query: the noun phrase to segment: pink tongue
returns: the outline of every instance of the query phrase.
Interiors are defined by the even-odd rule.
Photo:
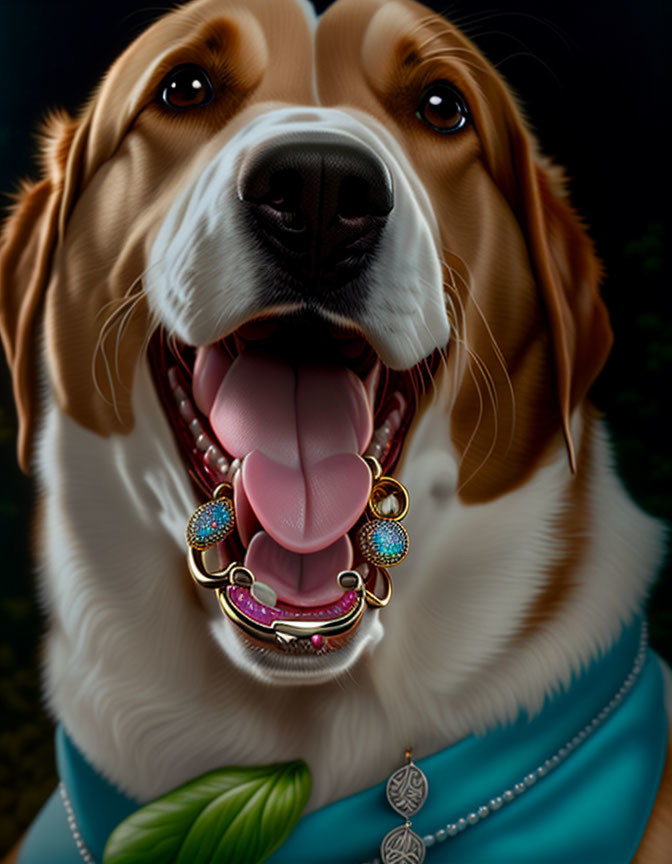
[[[352,567],[353,551],[349,537],[345,535],[324,550],[307,555],[300,555],[287,550],[275,542],[265,532],[260,531],[252,539],[245,558],[245,566],[249,567],[257,579],[271,586],[283,601],[296,606],[318,606],[338,601],[342,597],[344,590],[337,581],[338,573]]]
[[[363,383],[350,369],[328,366],[293,366],[286,362],[261,354],[246,352],[238,357],[225,375],[214,398],[209,416],[212,427],[224,448],[235,457],[242,459],[242,487],[252,509],[269,536],[288,551],[306,554],[318,552],[333,544],[351,528],[364,510],[370,491],[370,472],[360,456],[368,444],[372,433],[372,417]]]

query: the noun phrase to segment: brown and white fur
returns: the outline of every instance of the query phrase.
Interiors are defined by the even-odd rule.
[[[198,0],[163,18],[120,57],[78,119],[57,115],[47,126],[42,181],[25,187],[4,231],[1,263],[2,329],[22,422],[19,459],[33,470],[39,493],[39,593],[50,621],[44,648],[45,687],[50,707],[95,767],[124,791],[144,802],[216,766],[304,758],[313,775],[311,810],[383,779],[411,743],[418,758],[542,704],[544,697],[611,642],[644,602],[663,552],[662,527],[633,504],[616,476],[605,426],[584,399],[610,348],[610,329],[598,291],[599,269],[589,240],[566,199],[560,172],[540,156],[513,100],[494,69],[454,27],[411,0],[338,0],[316,23],[311,9],[296,0]],[[386,363],[405,369],[448,341],[448,354],[406,440],[398,475],[410,490],[413,504],[407,522],[415,554],[394,572],[395,601],[382,613],[367,613],[367,625],[346,660],[336,656],[314,676],[277,658],[252,658],[229,636],[229,623],[197,597],[185,571],[184,526],[197,501],[154,387],[143,351],[147,334],[159,323],[187,343],[207,345],[261,312],[254,300],[254,250],[235,222],[231,192],[237,168],[251,145],[308,127],[361,141],[387,160],[399,194],[398,222],[373,275],[376,303],[358,323]],[[155,107],[154,92],[165,72],[183,62],[205,64],[228,81],[227,93],[209,110],[171,119]],[[438,135],[414,118],[416,94],[433,77],[455,82],[469,102],[474,124],[453,139]],[[672,846],[672,782],[667,774],[638,860],[656,864]],[[199,231],[210,218],[212,239]]]

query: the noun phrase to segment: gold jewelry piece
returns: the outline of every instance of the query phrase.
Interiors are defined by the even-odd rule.
[[[291,610],[282,605],[268,605],[259,601],[258,597],[273,598],[274,591],[256,580],[253,572],[239,562],[232,562],[223,568],[212,570],[206,564],[206,551],[230,534],[235,525],[231,484],[222,484],[215,489],[212,499],[197,508],[189,521],[186,534],[188,546],[188,565],[191,576],[199,587],[215,590],[222,612],[255,639],[287,647],[300,640],[309,640],[314,650],[321,650],[328,638],[341,637],[353,630],[359,623],[368,605],[387,605],[391,591],[390,579],[385,573],[386,589],[383,597],[379,598],[365,587],[361,575],[357,571],[347,570],[338,574],[339,585],[344,589],[343,596],[335,603],[304,614],[297,610]],[[255,584],[266,591],[253,592]]]
[[[232,498],[233,490],[230,483],[222,483],[215,488],[211,500],[198,507],[192,515],[188,523],[186,531],[186,537],[189,547],[204,551],[227,537],[233,530],[235,526],[235,516]]]
[[[344,571],[338,576],[341,583],[344,576],[356,576],[356,588],[349,588],[338,602],[329,608],[334,610],[332,618],[321,620],[315,617],[295,617],[295,613],[278,608],[268,607],[257,602],[249,593],[232,584],[218,589],[217,596],[223,612],[247,633],[258,640],[288,646],[302,639],[310,641],[316,650],[324,647],[326,639],[346,635],[358,625],[367,605],[361,576],[355,571]]]
[[[365,560],[381,569],[398,565],[406,558],[409,550],[409,536],[401,521],[407,514],[410,502],[408,491],[399,481],[392,477],[383,475],[380,464],[372,457],[365,457],[371,468],[373,479],[372,489],[369,497],[368,510],[372,517],[361,526],[357,536],[359,548]]]
[[[345,636],[359,624],[366,608],[383,608],[389,604],[392,594],[392,584],[386,566],[393,566],[406,556],[408,549],[408,536],[400,521],[408,511],[409,497],[405,487],[392,477],[383,476],[381,466],[374,457],[364,457],[372,473],[373,485],[368,504],[369,513],[376,518],[364,523],[358,534],[359,544],[367,561],[375,566],[370,588],[366,587],[360,573],[355,570],[342,571],[337,578],[345,594],[335,603],[306,612],[277,603],[273,589],[255,580],[254,574],[242,564],[234,561],[220,569],[210,570],[206,564],[205,552],[228,536],[235,527],[232,484],[223,483],[216,487],[211,500],[198,507],[190,518],[186,531],[189,571],[197,586],[215,591],[221,608],[225,615],[248,634],[261,641],[288,646],[300,640],[310,640],[315,651],[321,649],[328,638]],[[379,597],[375,592],[378,573],[383,581],[383,593]]]
[[[384,608],[389,604],[392,594],[392,584],[389,574],[385,568],[380,567],[376,570],[384,580],[385,591],[382,597],[378,597],[369,589],[365,587],[365,598],[368,605],[375,608]],[[374,580],[377,578],[374,575]],[[375,580],[374,587],[375,589]]]

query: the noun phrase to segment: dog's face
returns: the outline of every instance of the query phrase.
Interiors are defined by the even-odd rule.
[[[145,419],[133,395],[134,374],[148,354],[160,400],[189,475],[206,495],[222,482],[233,484],[238,528],[219,555],[244,561],[295,618],[336,615],[343,591],[335,575],[356,567],[375,591],[376,571],[362,563],[353,535],[368,501],[371,479],[362,455],[375,455],[389,474],[400,464],[426,412],[441,412],[447,423],[445,449],[456,462],[456,487],[443,492],[471,503],[490,500],[525,482],[564,435],[573,460],[568,420],[604,361],[611,337],[597,289],[599,270],[590,242],[563,196],[560,176],[541,161],[509,93],[493,68],[455,28],[412,0],[337,0],[315,27],[297,0],[198,0],[160,20],[119,58],[79,120],[54,117],[46,134],[44,180],[26,190],[5,230],[2,254],[3,330],[22,421],[20,455],[27,465],[34,410],[36,313],[43,327],[52,392],[62,411],[99,436],[123,435]],[[212,631],[234,663],[268,680],[321,680],[346,668],[384,635],[377,614],[368,613],[353,635],[295,657],[280,646],[261,647],[206,603]],[[418,555],[406,593],[429,591]]]

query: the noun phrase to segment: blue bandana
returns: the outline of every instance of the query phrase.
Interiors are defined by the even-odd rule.
[[[631,862],[643,835],[653,805],[665,761],[667,732],[661,669],[656,655],[649,650],[638,681],[619,705],[564,762],[508,805],[466,830],[427,849],[426,864],[499,864],[505,860],[520,864],[596,864],[627,864]],[[413,821],[413,829],[420,835],[430,834],[479,808],[532,772],[588,724],[612,698],[628,675],[638,650],[641,620],[629,626],[608,653],[592,663],[568,690],[555,695],[531,721],[524,714],[513,724],[497,728],[481,737],[471,736],[416,763],[429,779],[429,793],[426,804]],[[382,837],[402,822],[386,803],[384,782],[304,816],[280,850],[268,859],[268,864],[357,864],[377,858]],[[96,862],[100,864],[106,839],[118,823],[140,806],[107,783],[87,762],[60,726],[56,734],[58,770],[69,795],[79,831]],[[56,791],[35,821],[23,845],[18,864],[80,864],[81,858],[68,825],[62,800]]]

